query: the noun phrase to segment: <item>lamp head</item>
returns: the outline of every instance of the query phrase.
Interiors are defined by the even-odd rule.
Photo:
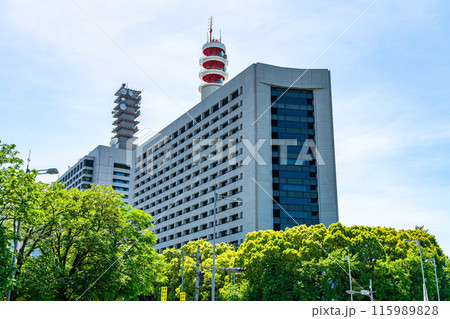
[[[59,173],[58,169],[54,168],[51,168],[47,169],[46,173],[52,175],[59,174]]]

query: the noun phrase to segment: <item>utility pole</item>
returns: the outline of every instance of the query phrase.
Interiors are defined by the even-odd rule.
[[[419,249],[422,272],[423,282],[423,287],[424,301],[428,301],[428,296],[425,279],[423,264],[422,254],[421,249],[420,241],[418,238],[417,242]]]
[[[183,292],[184,276],[184,261],[185,253],[186,252],[182,251],[182,279],[181,292]]]
[[[347,259],[348,263],[349,275],[349,281],[350,291],[353,291],[352,286],[351,268],[350,259],[350,254],[343,260]],[[349,294],[351,295],[351,301],[353,301],[353,294]]]
[[[370,297],[371,301],[374,301],[373,296],[373,292],[372,279],[370,279],[370,283],[369,287],[370,291]]]
[[[211,297],[211,301],[215,301],[215,256],[216,236],[216,216],[217,204],[218,196],[216,190],[214,193],[214,209],[213,228],[213,250],[212,269],[212,286]]]
[[[18,238],[20,235],[21,219],[18,220],[17,231],[17,238],[14,239],[14,250],[12,264],[11,278],[11,282],[13,282],[14,278],[14,273],[16,261],[16,257],[18,248]],[[7,292],[7,296],[6,300],[9,301],[11,300],[11,289],[8,289]],[[15,219],[14,221],[14,229],[15,227]],[[28,166],[27,169],[28,171]],[[15,228],[14,231],[15,233]]]
[[[440,301],[439,286],[437,274],[437,270],[435,258],[433,257],[432,261],[434,266],[435,272],[436,285],[437,289],[438,301]]]
[[[198,245],[197,250],[197,255],[196,272],[196,276],[195,293],[195,301],[198,301],[199,295],[199,284],[200,266],[200,245]]]

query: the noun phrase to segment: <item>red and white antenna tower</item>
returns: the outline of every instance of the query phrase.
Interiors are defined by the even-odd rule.
[[[204,55],[200,58],[199,63],[203,69],[199,72],[199,78],[204,82],[199,85],[199,91],[202,96],[202,100],[219,88],[220,88],[227,79],[228,75],[226,68],[228,64],[225,45],[221,42],[221,38],[215,39],[213,35],[213,30],[212,26],[213,20],[211,16],[209,23],[209,37],[203,46],[202,50]]]

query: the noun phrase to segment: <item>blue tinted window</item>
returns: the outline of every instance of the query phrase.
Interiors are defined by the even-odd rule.
[[[311,212],[305,212],[291,211],[287,211],[287,213],[283,211],[280,211],[280,216],[281,218],[285,217],[300,218],[311,218]]]
[[[117,179],[113,179],[113,182],[117,183],[128,184],[129,184],[129,181]]]
[[[281,197],[280,200],[280,204],[309,204],[311,203],[309,198],[304,198],[286,197]]]
[[[278,122],[278,126],[283,127],[301,128],[308,128],[308,123],[302,122],[285,121],[279,120]]]
[[[296,110],[288,109],[284,109],[280,108],[277,110],[277,114],[282,115],[291,115],[305,117],[307,116],[307,111]]]
[[[303,105],[307,105],[307,99],[305,98],[292,97],[288,97],[284,95],[278,99],[278,102],[281,103],[289,103]]]
[[[309,188],[305,185],[294,185],[284,184],[280,184],[280,188],[281,190],[290,191],[307,191],[308,189]]]
[[[113,186],[113,189],[119,191],[127,191],[130,189],[126,188]]]
[[[272,164],[274,180],[273,188],[277,201],[281,206],[274,204],[273,218],[273,229],[283,229],[301,224],[313,225],[319,223],[316,188],[317,182],[316,167],[314,162],[304,161],[297,164],[297,160],[305,140],[314,138],[314,117],[313,94],[312,90],[286,89],[273,87],[271,99],[272,103],[272,138],[297,140],[298,146],[287,146],[287,158],[280,158],[280,148],[274,148],[272,155]],[[302,169],[308,171],[298,171]]]
[[[294,139],[302,141],[307,139],[309,137],[306,135],[297,134],[285,133],[279,133],[278,136],[279,139]]]
[[[310,177],[310,173],[308,172],[301,172],[283,171],[279,171],[279,176],[282,177],[299,178],[308,178]]]

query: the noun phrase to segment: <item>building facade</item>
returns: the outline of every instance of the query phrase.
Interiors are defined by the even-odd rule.
[[[156,248],[161,251],[167,248],[178,248],[189,241],[204,238],[212,241],[213,233],[214,191],[221,197],[242,198],[242,203],[226,199],[217,201],[216,238],[220,241],[238,245],[243,242],[247,233],[267,229],[282,229],[300,224],[310,225],[322,223],[327,226],[338,221],[338,213],[330,77],[329,71],[324,69],[307,70],[279,67],[258,63],[250,66],[230,81],[206,96],[202,95],[202,101],[165,128],[157,135],[132,150],[131,175],[129,191],[129,203],[153,216],[155,225],[154,230],[158,237]]]
[[[131,167],[127,162],[126,150],[107,146],[99,145],[87,155],[82,158],[74,165],[67,170],[58,180],[58,182],[65,182],[65,189],[76,188],[83,190],[90,188],[92,184],[110,186],[115,190],[124,195],[123,201],[129,203]]]

